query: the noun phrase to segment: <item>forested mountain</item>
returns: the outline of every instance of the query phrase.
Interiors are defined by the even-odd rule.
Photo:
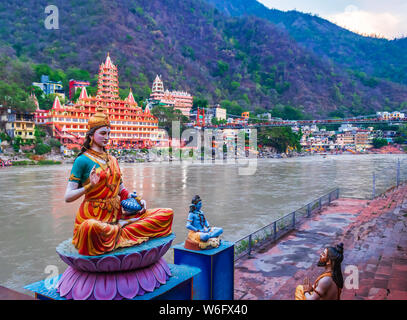
[[[238,17],[251,15],[268,20],[280,29],[285,31],[301,45],[311,50],[323,59],[329,58],[336,63],[354,70],[364,72],[369,75],[400,83],[407,84],[407,38],[391,40],[375,37],[363,36],[345,29],[315,15],[292,11],[285,12],[274,9],[269,9],[262,4],[255,0],[205,0],[228,16]]]
[[[238,113],[243,109],[253,110],[274,109],[289,105],[315,117],[323,117],[334,114],[352,115],[367,114],[380,110],[393,110],[403,108],[407,100],[407,86],[376,78],[357,69],[346,68],[332,59],[324,59],[317,52],[306,47],[280,25],[256,16],[230,16],[202,0],[123,0],[119,1],[95,0],[52,1],[59,8],[59,30],[47,30],[44,26],[45,15],[44,10],[49,3],[44,0],[12,0],[0,3],[0,105],[3,87],[11,83],[20,84],[22,88],[29,89],[29,82],[37,81],[42,71],[52,67],[53,80],[67,81],[71,77],[81,76],[95,85],[99,65],[109,52],[114,63],[118,65],[120,86],[124,90],[132,88],[137,100],[142,101],[147,98],[156,74],[162,75],[165,87],[171,90],[186,90],[198,98],[205,99],[211,104],[220,103],[233,113]],[[8,76],[14,72],[17,76]]]

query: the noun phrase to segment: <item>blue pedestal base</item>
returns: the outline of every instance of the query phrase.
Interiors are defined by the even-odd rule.
[[[172,274],[172,275],[166,283],[152,292],[136,297],[131,300],[192,300],[193,288],[193,280],[201,271],[197,268],[189,266],[168,264]],[[47,289],[46,281],[42,280],[31,284],[23,288],[35,292],[36,299],[45,300],[67,300],[59,295],[55,286],[51,289]],[[62,275],[47,280],[47,284],[56,284]]]
[[[234,294],[234,243],[226,241],[222,241],[220,247],[213,249],[196,251],[185,249],[183,243],[173,246],[174,252],[174,263],[177,265],[186,265],[194,267],[198,267],[202,272],[194,278],[193,297],[194,300],[233,300]]]

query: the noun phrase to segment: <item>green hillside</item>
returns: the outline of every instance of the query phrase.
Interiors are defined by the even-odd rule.
[[[369,74],[343,67],[306,48],[278,25],[257,17],[229,17],[205,1],[195,0],[176,1],[170,0],[74,1],[57,0],[53,2],[59,9],[59,30],[48,30],[44,27],[46,0],[11,0],[0,4],[0,56],[28,69],[24,74],[24,79],[11,79],[7,76],[14,67],[7,65],[9,71],[5,73],[0,68],[0,81],[8,86],[15,84],[24,89],[29,89],[29,82],[37,81],[43,69],[52,74],[51,79],[66,82],[72,77],[88,78],[95,87],[98,68],[108,52],[119,70],[119,79],[122,92],[132,88],[138,101],[142,101],[149,96],[151,86],[156,74],[162,75],[165,87],[171,90],[186,90],[201,100],[207,100],[209,104],[220,103],[234,113],[246,110],[280,109],[289,106],[303,114],[315,117],[324,117],[335,114],[351,115],[368,114],[380,110],[392,110],[402,108],[407,100],[407,88],[403,85],[376,78]],[[0,85],[0,103],[4,100]],[[21,74],[16,66],[16,74]]]
[[[229,16],[239,17],[251,15],[265,19],[285,31],[301,45],[317,54],[320,58],[329,59],[342,66],[377,77],[400,83],[407,84],[407,38],[391,40],[374,37],[363,36],[349,31],[315,15],[307,14],[295,11],[284,12],[274,9],[269,9],[255,0],[205,0]]]

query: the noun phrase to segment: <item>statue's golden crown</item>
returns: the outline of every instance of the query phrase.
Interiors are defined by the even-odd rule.
[[[109,126],[110,126],[110,122],[109,117],[105,112],[105,109],[101,107],[97,107],[96,109],[96,113],[89,119],[88,124],[88,128],[89,130],[96,127]]]

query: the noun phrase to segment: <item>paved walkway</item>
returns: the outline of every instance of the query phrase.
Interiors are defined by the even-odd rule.
[[[0,300],[35,300],[34,297],[21,293],[11,289],[5,287],[0,285]]]
[[[403,185],[395,190],[390,190],[384,195],[374,200],[342,199],[335,200],[329,207],[322,208],[321,212],[314,215],[294,230],[269,247],[253,254],[251,258],[239,260],[235,266],[235,299],[284,300],[291,300],[294,296],[295,287],[307,276],[313,281],[324,270],[316,266],[321,251],[326,247],[340,242],[344,243],[344,260],[342,267],[345,279],[349,274],[344,273],[346,266],[357,266],[359,278],[359,287],[355,289],[344,288],[341,299],[407,299],[407,185]]]

